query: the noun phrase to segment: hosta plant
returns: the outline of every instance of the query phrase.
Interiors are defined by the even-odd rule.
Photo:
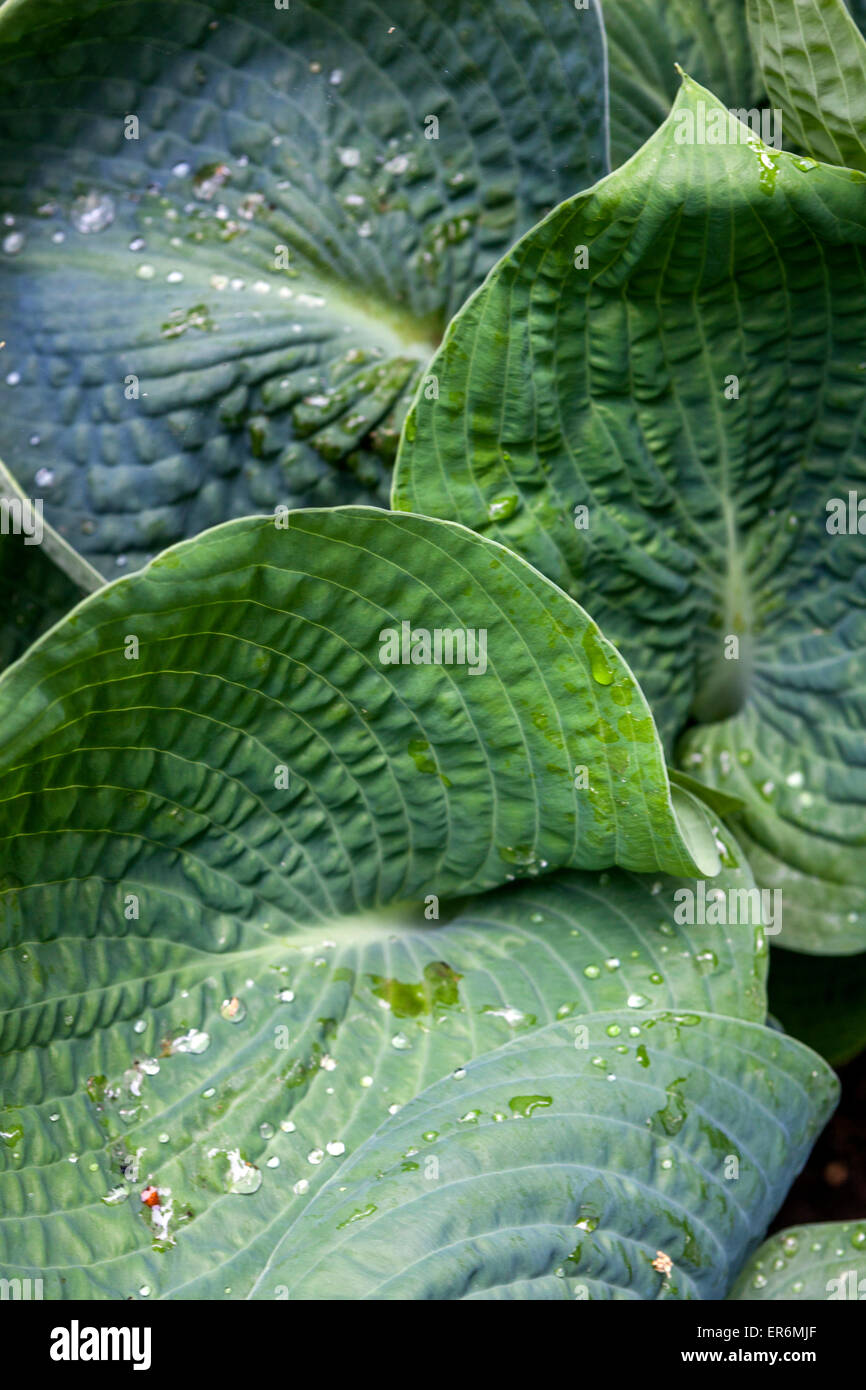
[[[0,1278],[39,1281],[48,1299],[742,1300],[863,1298],[866,1239],[862,1217],[767,1232],[839,1097],[835,1066],[863,1049],[866,941],[863,563],[857,488],[863,485],[866,15],[835,0],[569,0],[376,4],[10,0],[0,5],[3,413],[0,428]]]

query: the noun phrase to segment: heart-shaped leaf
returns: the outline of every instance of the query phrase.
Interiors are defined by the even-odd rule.
[[[866,41],[842,0],[748,0],[748,26],[759,67],[771,101],[783,114],[786,143],[793,144],[817,159],[866,171]]]
[[[180,923],[164,898],[157,919],[127,938],[108,931],[80,946],[80,923],[72,919],[9,952],[9,1012],[3,1030],[4,1092],[17,1106],[0,1113],[8,1163],[0,1184],[9,1225],[0,1224],[0,1264],[10,1277],[42,1276],[47,1296],[130,1296],[143,1289],[195,1297],[249,1294],[285,1230],[324,1180],[404,1102],[513,1035],[524,1042],[538,1027],[614,1004],[628,1022],[607,1025],[607,1045],[631,1035],[653,1007],[719,1007],[748,1018],[763,1017],[764,950],[750,931],[682,930],[672,916],[674,880],[653,881],[616,870],[601,876],[565,872],[477,897],[441,926],[416,904],[327,923],[318,933],[194,915],[188,905]],[[719,877],[727,887],[749,881],[740,870]],[[33,1164],[39,1170],[39,1205],[32,1208]],[[58,995],[46,1001],[44,979],[58,980]],[[157,1190],[156,1210],[140,1199]]]
[[[668,115],[678,92],[677,63],[719,95],[732,108],[754,107],[759,97],[760,77],[756,70],[746,24],[746,0],[608,0],[604,7],[610,78],[611,157],[615,166],[624,162],[649,138]]]
[[[604,172],[607,140],[603,37],[597,8],[516,0],[500,12],[476,0],[405,0],[393,17],[365,0],[293,0],[292,6],[234,0],[25,1],[0,12],[0,90],[4,115],[0,160],[0,209],[4,216],[0,309],[5,343],[0,451],[28,494],[46,458],[55,479],[46,495],[47,518],[111,578],[171,543],[224,519],[274,507],[385,500],[405,402],[452,313],[516,237],[565,196]]]
[[[518,557],[453,524],[365,509],[344,508],[247,519],[215,530],[158,558],[136,582],[114,583],[95,595],[1,685],[4,768],[20,796],[6,804],[7,830],[23,832],[10,851],[9,869],[34,884],[45,867],[81,870],[118,840],[116,862],[144,864],[160,846],[172,848],[179,883],[200,873],[182,847],[220,825],[214,873],[248,842],[272,841],[267,861],[248,877],[270,896],[283,894],[282,855],[313,895],[324,871],[330,900],[357,908],[434,881],[445,894],[496,885],[508,875],[565,865],[714,875],[721,864],[708,814],[687,790],[670,786],[652,717],[629,669],[584,612]],[[109,813],[113,780],[124,794],[125,815]],[[222,798],[221,768],[244,783]],[[311,836],[324,859],[316,864],[298,847]],[[202,866],[202,887],[227,906]],[[66,888],[82,891],[80,871]],[[87,752],[95,737],[105,757]],[[78,777],[93,795],[77,795]]]
[[[866,799],[866,625],[862,595],[866,580],[855,490],[866,482],[866,363],[860,326],[866,304],[864,175],[821,166],[767,147],[701,88],[687,78],[670,119],[628,165],[558,208],[507,255],[455,320],[431,369],[441,381],[438,401],[419,393],[406,424],[394,489],[394,505],[453,518],[505,541],[584,602],[636,671],[668,745],[683,767],[744,801],[740,832],[759,883],[784,892],[783,944],[818,952],[854,952],[866,947],[866,870],[860,809]]]
[[[762,931],[679,926],[676,881],[623,874],[550,876],[448,909],[448,896],[560,865],[657,864],[690,876],[726,865],[713,889],[751,889],[736,846],[685,790],[670,789],[650,716],[628,670],[577,606],[513,554],[453,524],[363,508],[228,522],[91,596],[0,679],[3,868],[2,1173],[3,1267],[64,1274],[49,1294],[131,1296],[138,1290],[249,1289],[292,1207],[399,1104],[477,1053],[555,1019],[614,1004],[632,1019],[657,1006],[722,1008],[751,1019],[764,1015]],[[486,661],[382,664],[405,623],[414,634],[409,656],[444,632]],[[589,789],[575,787],[575,764],[590,769]]]
[[[741,1301],[863,1300],[866,1296],[866,1222],[848,1223],[813,1223],[789,1228],[774,1235],[763,1244],[742,1271],[729,1297]]]
[[[680,1299],[720,1297],[779,1204],[834,1103],[837,1084],[830,1069],[804,1047],[763,1027],[700,1013],[663,1013],[637,1019],[627,1012],[588,1015],[580,1025],[557,1023],[472,1061],[461,1078],[443,1078],[388,1120],[340,1168],[287,1229],[262,1270],[253,1292],[272,1297],[282,1284],[289,1298],[507,1299],[604,1298]]]

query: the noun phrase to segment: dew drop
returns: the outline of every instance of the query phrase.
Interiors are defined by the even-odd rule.
[[[519,498],[517,494],[504,494],[490,501],[487,508],[488,519],[492,521],[506,521],[515,513],[519,505]]]
[[[92,191],[75,199],[70,210],[70,219],[73,225],[81,234],[92,234],[100,232],[112,224],[115,216],[115,207],[113,199],[108,195]]]
[[[129,1196],[129,1189],[122,1185],[111,1189],[101,1199],[104,1204],[110,1206],[118,1205],[126,1201]]]
[[[233,1024],[239,1024],[246,1016],[246,1007],[243,1003],[236,995],[231,998],[224,1000],[220,1008],[220,1014],[223,1019]]]
[[[260,1170],[241,1157],[239,1148],[227,1151],[229,1167],[225,1185],[227,1192],[248,1195],[257,1191],[262,1182],[262,1175]]]
[[[186,1053],[198,1055],[206,1051],[210,1044],[209,1033],[193,1028],[183,1035],[171,1041],[169,1049],[171,1053]]]

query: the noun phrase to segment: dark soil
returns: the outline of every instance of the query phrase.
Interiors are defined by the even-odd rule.
[[[820,1221],[861,1220],[866,1216],[866,1052],[837,1070],[843,1087],[839,1107],[819,1139],[803,1171],[795,1183],[770,1230],[774,1231],[788,1226]]]

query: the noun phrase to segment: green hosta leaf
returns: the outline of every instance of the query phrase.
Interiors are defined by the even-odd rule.
[[[399,1105],[473,1056],[551,1020],[613,1005],[635,1019],[653,1007],[720,1008],[751,1018],[763,1016],[765,959],[759,930],[679,927],[672,879],[560,874],[447,909],[449,896],[561,865],[662,864],[688,876],[727,864],[713,888],[750,888],[735,845],[684,791],[675,794],[695,840],[684,839],[647,709],[627,670],[579,608],[517,557],[456,525],[367,509],[294,513],[287,529],[261,517],[225,524],[93,595],[0,680],[3,870],[2,947],[0,1242],[4,1269],[41,1271],[48,1296],[250,1291],[285,1227],[286,1215]],[[486,630],[487,667],[381,664],[383,630],[405,621],[413,627]],[[574,765],[590,767],[593,796],[574,789]],[[154,1186],[157,1206],[140,1200]]]
[[[108,931],[78,950],[76,922],[10,953],[9,1013],[2,1045],[24,1049],[5,1063],[4,1090],[20,1107],[0,1114],[0,1128],[10,1137],[8,1170],[0,1183],[8,1224],[0,1223],[0,1265],[9,1276],[39,1270],[48,1296],[132,1296],[142,1288],[184,1296],[243,1296],[253,1290],[286,1229],[312,1195],[397,1107],[434,1082],[511,1037],[524,1041],[540,1026],[610,1005],[623,1009],[628,1025],[608,1024],[626,1037],[652,1007],[719,1007],[751,1018],[762,1016],[764,956],[742,932],[735,941],[718,931],[684,932],[671,917],[673,880],[654,881],[614,871],[601,877],[566,872],[476,898],[440,927],[415,906],[330,922],[318,931],[195,916],[188,905],[181,917],[162,899],[158,921],[128,939]],[[168,1213],[168,1247],[140,1195],[149,1185],[163,1194],[157,1219]],[[39,1221],[18,1221],[32,1206],[33,1164],[39,1169]],[[45,1003],[44,978],[63,978],[64,998]],[[226,1019],[222,1001],[238,998],[240,1006]],[[60,1013],[75,1010],[74,1028],[63,1026]],[[722,882],[743,881],[743,874],[724,873]]]
[[[866,1297],[866,1222],[850,1223],[834,1222],[796,1226],[775,1234],[760,1247],[741,1273],[729,1297],[739,1301],[862,1300]]]
[[[645,142],[667,116],[678,93],[677,63],[734,108],[754,106],[759,97],[760,78],[756,71],[746,24],[746,0],[608,0],[604,5],[610,80],[611,153],[614,166],[625,161]]]
[[[767,148],[687,78],[672,116],[630,164],[564,204],[510,252],[454,321],[431,370],[439,377],[439,399],[419,393],[408,418],[395,480],[394,505],[457,519],[510,545],[584,602],[638,675],[670,751],[678,745],[678,764],[745,803],[739,831],[759,882],[784,893],[783,944],[808,950],[850,952],[866,947],[866,864],[861,809],[866,797],[866,633],[862,536],[828,534],[829,504],[864,485],[866,364],[860,324],[866,307],[864,178]],[[701,143],[711,129],[729,143]]]
[[[820,1053],[835,1067],[853,1059],[866,1047],[866,954],[841,962],[834,957],[818,958],[783,950],[773,952],[769,1009],[787,1031]]]
[[[596,7],[580,12],[567,0],[538,6],[519,0],[496,12],[479,0],[406,0],[393,19],[367,0],[294,0],[289,9],[237,0],[90,0],[87,4],[33,0],[0,13],[0,84],[5,134],[0,149],[0,209],[6,218],[0,312],[6,341],[0,450],[27,491],[46,458],[55,475],[47,516],[108,575],[225,518],[274,507],[385,500],[405,405],[451,314],[515,238],[566,195],[604,172],[607,139],[602,29]],[[42,445],[28,446],[35,427]]]
[[[242,847],[234,838],[274,840],[262,873],[266,897],[283,892],[279,864],[296,837],[312,838],[326,859],[315,863],[295,845],[289,863],[312,892],[323,871],[335,897],[356,907],[434,880],[447,893],[494,886],[506,876],[561,865],[715,874],[721,863],[707,813],[687,791],[670,787],[652,717],[629,669],[583,611],[517,557],[450,523],[348,508],[251,519],[225,526],[160,557],[139,580],[107,586],[0,686],[5,768],[21,796],[7,805],[8,829],[26,830],[39,803],[53,826],[63,820],[62,851],[43,826],[15,842],[8,865],[32,884],[42,863],[78,869],[67,891],[80,892],[83,839],[95,864],[117,838],[119,864],[133,855],[141,869],[166,834],[180,883],[200,873],[181,848],[217,824],[225,831],[211,867],[218,873]],[[245,784],[216,802],[223,764]],[[124,816],[110,814],[109,770],[123,796]],[[76,795],[77,777],[92,787],[92,799]],[[281,789],[275,772],[285,765],[291,786]],[[69,786],[44,800],[40,785]],[[82,752],[95,737],[105,757]],[[223,901],[203,869],[202,887]]]
[[[555,1017],[620,1008],[693,1007],[763,1023],[765,1018],[767,953],[763,931],[757,926],[685,925],[676,917],[677,891],[695,882],[604,871],[597,876],[566,871],[472,899],[461,906],[456,922],[480,945],[489,937],[520,970],[505,989],[508,996],[520,996],[521,1007],[544,1023]],[[724,868],[712,886],[728,894],[753,884],[746,864]],[[458,936],[453,924],[437,932],[435,940]],[[502,989],[506,959],[497,968],[498,987]],[[557,995],[568,978],[569,986],[560,1000]]]
[[[344,1163],[284,1234],[259,1278],[255,1292],[272,1297],[281,1283],[294,1298],[719,1298],[778,1205],[832,1107],[837,1082],[825,1064],[798,1044],[762,1027],[704,1014],[658,1014],[638,1020],[627,1012],[587,1015],[585,1041],[570,1023],[556,1024],[473,1060],[462,1078],[442,1078],[387,1122]]]
[[[723,817],[731,817],[743,809],[744,803],[742,799],[718,788],[710,787],[680,770],[669,768],[668,773],[671,784],[686,790],[705,803]]]
[[[842,0],[748,0],[749,29],[756,55],[771,102],[783,112],[786,143],[796,145],[817,159],[866,171],[866,42]]]

